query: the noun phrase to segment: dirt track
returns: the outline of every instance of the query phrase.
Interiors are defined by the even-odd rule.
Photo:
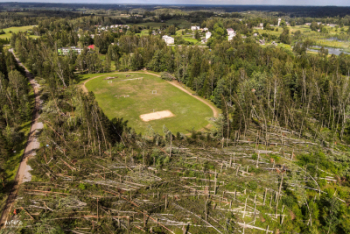
[[[193,95],[193,93],[182,87],[182,86],[179,82],[175,81],[168,81],[168,83],[178,88],[184,92],[188,94],[205,104],[210,107],[213,112],[213,115],[216,119],[219,115],[219,113],[215,106],[210,103],[210,102],[198,96]],[[103,76],[101,75],[89,79],[83,82],[85,83],[82,84],[82,88],[84,92],[88,92],[88,91],[85,85],[89,81],[97,78]],[[142,71],[138,72],[126,72],[129,73],[139,73],[143,72],[147,74],[153,75],[158,77],[162,77],[160,75],[148,72],[149,71]],[[117,73],[121,73],[119,72],[114,72]],[[206,126],[209,127],[210,125]]]
[[[37,149],[39,145],[36,135],[36,130],[40,129],[42,128],[42,124],[38,122],[39,112],[41,106],[40,104],[39,87],[38,83],[35,81],[33,76],[23,65],[15,55],[12,49],[8,50],[14,54],[16,60],[18,64],[24,68],[27,77],[31,85],[34,90],[35,104],[33,111],[31,127],[30,131],[24,152],[22,156],[21,162],[16,175],[15,180],[16,184],[13,186],[12,190],[9,195],[4,209],[2,215],[0,219],[0,229],[4,226],[9,216],[13,209],[13,206],[15,202],[20,184],[21,184],[24,177],[28,172],[27,163],[28,157],[35,154],[35,149]]]

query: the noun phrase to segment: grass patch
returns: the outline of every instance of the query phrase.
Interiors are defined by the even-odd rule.
[[[27,31],[33,28],[33,26],[22,26],[20,27],[12,27],[3,29],[5,32],[5,34],[0,35],[0,39],[10,39],[12,35],[12,33],[16,33],[20,32]],[[34,38],[38,38],[39,36],[30,35],[29,37]]]
[[[94,92],[96,99],[106,115],[110,118],[123,118],[129,121],[129,126],[133,127],[138,132],[144,133],[149,125],[157,132],[162,134],[163,124],[174,133],[179,132],[186,133],[194,128],[196,130],[201,129],[209,124],[208,120],[213,114],[211,110],[208,106],[165,81],[152,75],[139,72],[141,73],[108,73],[101,76],[86,83],[87,90]],[[169,110],[175,115],[174,117],[144,122],[140,119],[140,115],[153,112],[153,109],[156,113],[158,111]],[[110,76],[119,76],[110,83],[104,79]],[[143,80],[125,80],[128,79],[139,78],[143,76]],[[157,90],[157,94],[152,94],[152,90]],[[93,76],[87,75],[89,78],[98,75],[94,74]],[[126,78],[126,74],[131,76]],[[81,80],[86,79],[85,76]]]

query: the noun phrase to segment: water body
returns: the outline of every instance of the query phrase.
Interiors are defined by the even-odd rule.
[[[328,54],[333,54],[338,56],[339,55],[342,53],[346,54],[350,54],[349,52],[346,52],[342,49],[329,47],[325,47],[323,48],[328,49]],[[321,46],[312,46],[312,48],[317,48],[317,49],[307,49],[309,50],[307,51],[318,52],[320,51],[318,49],[322,49],[321,48]]]

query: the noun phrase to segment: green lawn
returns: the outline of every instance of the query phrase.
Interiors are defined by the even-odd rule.
[[[158,133],[163,134],[163,124],[174,133],[179,132],[186,133],[194,128],[196,130],[201,129],[209,124],[208,119],[213,116],[211,109],[206,105],[188,94],[184,92],[158,77],[140,72],[141,73],[112,73],[104,74],[100,77],[91,80],[86,83],[86,87],[89,91],[93,91],[100,106],[109,118],[119,117],[129,121],[129,126],[134,128],[138,132],[144,133],[149,125]],[[169,110],[175,115],[174,117],[144,122],[140,119],[140,115],[165,110]],[[104,79],[111,76],[119,76],[110,83]],[[143,76],[143,80],[133,80],[125,81],[127,79],[139,78]],[[100,74],[88,75],[88,77],[100,76]],[[152,90],[157,90],[157,94],[152,94]],[[126,74],[131,76],[126,78]],[[124,95],[130,95],[125,98]]]
[[[17,33],[21,31],[28,31],[28,30],[33,28],[33,26],[22,26],[20,27],[12,27],[4,29],[3,29],[5,32],[5,34],[1,34],[0,37],[0,39],[7,39],[5,38],[10,39],[12,35],[12,34],[13,33]],[[34,36],[30,35],[30,37],[34,38],[38,38],[38,36]],[[9,32],[13,32],[11,33]]]

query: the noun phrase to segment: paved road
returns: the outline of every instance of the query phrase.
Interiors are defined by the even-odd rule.
[[[25,177],[26,182],[31,179],[28,179],[28,168],[31,168],[27,164],[28,157],[34,155],[35,155],[35,149],[39,148],[39,143],[36,134],[36,130],[42,129],[42,123],[38,122],[40,108],[41,108],[39,92],[39,84],[35,80],[33,76],[24,66],[15,55],[16,62],[25,69],[25,74],[34,90],[35,102],[35,106],[33,110],[32,120],[31,127],[27,142],[26,147],[22,156],[21,162],[16,175],[15,180],[16,184],[13,188],[8,198],[0,220],[0,229],[4,226],[9,216],[13,211],[13,206],[15,202],[17,195],[19,187]],[[10,49],[9,52],[13,53],[13,49]]]

